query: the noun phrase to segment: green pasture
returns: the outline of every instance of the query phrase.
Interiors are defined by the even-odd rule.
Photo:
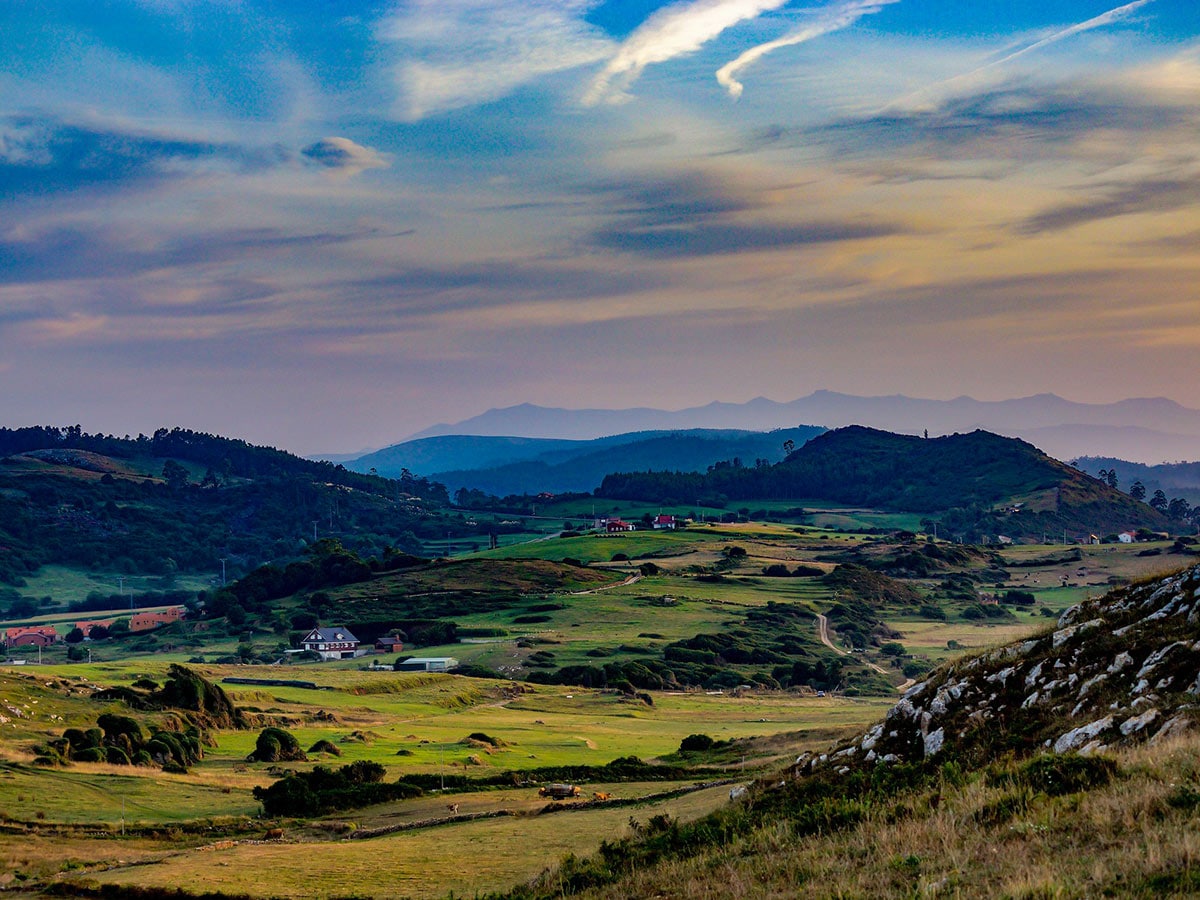
[[[727,785],[670,799],[633,806],[602,806],[537,815],[519,815],[471,821],[355,841],[333,840],[252,844],[244,843],[214,851],[183,851],[164,858],[158,865],[125,867],[83,876],[105,884],[173,888],[181,884],[203,884],[207,890],[258,895],[315,898],[353,895],[361,889],[379,897],[441,898],[449,895],[472,896],[484,891],[501,890],[530,879],[568,853],[583,854],[594,851],[602,840],[629,833],[629,818],[645,821],[656,814],[687,821],[729,802]]]
[[[116,595],[121,588],[126,595],[168,590],[180,590],[197,591],[211,589],[215,580],[219,582],[220,564],[217,560],[214,576],[190,575],[182,574],[170,577],[131,574],[119,576],[116,572],[92,572],[59,565],[42,566],[34,575],[25,576],[26,585],[20,589],[21,594],[38,598],[49,596],[57,603],[64,604],[85,600],[89,593],[96,592],[106,595]],[[96,617],[96,613],[78,613],[78,617]]]

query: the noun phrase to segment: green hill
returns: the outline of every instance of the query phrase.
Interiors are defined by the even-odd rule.
[[[129,438],[85,434],[79,427],[0,429],[0,585],[10,585],[1,598],[10,602],[25,579],[49,564],[127,574],[153,575],[168,581],[179,574],[220,572],[223,558],[230,578],[268,561],[297,558],[316,536],[337,538],[364,554],[378,555],[391,546],[419,551],[423,539],[473,532],[460,517],[446,515],[447,494],[441,485],[410,474],[398,480],[356,473],[339,466],[305,460],[279,450],[180,429]]]
[[[719,465],[702,474],[660,472],[614,474],[605,478],[596,496],[664,503],[723,503],[755,499],[819,500],[934,515],[956,509],[951,527],[969,537],[1003,534],[1012,536],[1058,530],[1104,533],[1141,527],[1165,531],[1170,522],[1161,514],[1058,460],[1053,459],[1026,442],[981,431],[929,439],[854,426],[820,434],[777,465],[742,466]]]

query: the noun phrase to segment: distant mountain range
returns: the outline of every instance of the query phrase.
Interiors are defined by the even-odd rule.
[[[700,407],[671,411],[647,408],[574,410],[542,407],[528,404],[493,410],[456,423],[436,425],[413,436],[411,440],[450,435],[505,436],[565,440],[586,440],[604,436],[650,431],[693,429],[732,429],[766,431],[809,423],[831,429],[856,424],[902,433],[941,435],[982,429],[1027,440],[1054,457],[1065,460],[1083,456],[1108,456],[1148,463],[1200,458],[1200,412],[1164,398],[1129,399],[1107,404],[1078,403],[1049,393],[1002,401],[981,401],[965,396],[943,401],[903,396],[865,397],[828,391],[819,391],[788,403],[759,398],[741,404],[715,402]]]
[[[501,436],[449,435],[407,441],[346,463],[350,469],[398,478],[406,471],[418,472],[446,485],[451,492],[464,487],[500,496],[543,492],[582,492],[594,490],[609,473],[616,471],[703,471],[717,462],[737,459],[745,465],[780,462],[790,447],[800,446],[825,430],[817,426],[804,426],[767,432],[709,429],[635,432],[588,440],[573,440]]]

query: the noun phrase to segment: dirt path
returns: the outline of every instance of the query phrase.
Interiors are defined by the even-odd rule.
[[[624,581],[618,583],[602,586],[594,589],[578,592],[573,592],[570,596],[582,596],[626,586],[631,585],[641,580],[642,576],[639,574],[628,576]]]
[[[818,613],[816,616],[817,620],[817,629],[819,638],[824,645],[840,655],[845,656],[850,655],[847,651],[843,650],[835,645],[830,638],[828,620],[826,616]],[[887,676],[891,674],[881,666],[864,659],[862,663],[881,675]],[[898,690],[905,690],[916,682],[909,680],[898,688]]]

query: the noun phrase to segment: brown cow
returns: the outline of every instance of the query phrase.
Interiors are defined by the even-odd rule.
[[[271,828],[266,831],[264,838],[266,840],[281,840],[284,835],[284,830],[281,828]]]
[[[459,804],[457,803],[447,804],[447,809],[453,814],[458,814],[459,810]]]
[[[593,795],[594,800],[599,801],[607,801],[612,799],[612,794],[608,792],[594,792]]]

